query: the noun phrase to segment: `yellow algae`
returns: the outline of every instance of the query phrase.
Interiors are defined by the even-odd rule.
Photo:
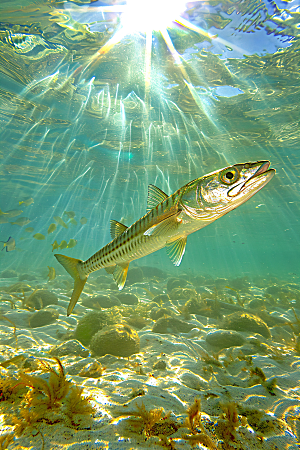
[[[50,234],[55,231],[57,227],[55,223],[51,223],[49,227],[48,228],[48,232],[46,233]]]

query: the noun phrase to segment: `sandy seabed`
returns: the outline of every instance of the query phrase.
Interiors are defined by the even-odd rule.
[[[119,294],[114,288],[111,276],[105,275],[91,279],[70,317],[66,316],[71,286],[69,277],[60,275],[48,283],[37,275],[37,280],[20,282],[17,278],[0,278],[1,301],[0,332],[0,449],[117,449],[233,449],[297,450],[300,444],[300,288],[295,282],[261,279],[250,283],[247,279],[228,280],[186,276],[172,277],[168,275],[148,277],[144,267],[144,276],[124,289],[124,293],[136,295],[138,303],[130,305],[120,302],[114,306]],[[124,324],[136,337],[137,352],[127,356],[118,356],[121,346],[116,350],[115,355],[92,351],[88,340],[80,343],[76,327],[81,318],[92,311],[96,315],[102,311],[110,318],[107,325]],[[46,306],[34,304],[32,295],[40,293],[34,289],[43,289],[56,295],[58,302]],[[35,323],[32,318],[36,308],[50,312],[49,324]],[[113,304],[101,306],[104,296]],[[241,322],[233,321],[238,316]]]

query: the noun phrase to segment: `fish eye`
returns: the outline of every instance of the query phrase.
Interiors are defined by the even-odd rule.
[[[230,185],[237,181],[239,177],[239,171],[234,167],[227,169],[221,172],[220,177],[220,181],[228,185]]]

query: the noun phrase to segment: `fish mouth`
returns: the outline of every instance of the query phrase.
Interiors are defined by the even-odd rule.
[[[255,164],[260,164],[260,165],[254,174],[247,180],[241,183],[234,187],[226,194],[230,197],[234,197],[240,194],[247,194],[251,196],[257,192],[269,182],[275,174],[275,169],[269,169],[270,165],[270,161],[260,161]]]

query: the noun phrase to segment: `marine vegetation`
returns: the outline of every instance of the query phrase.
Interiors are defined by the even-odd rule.
[[[189,441],[192,446],[198,444],[202,444],[208,448],[212,450],[217,450],[217,444],[211,437],[208,432],[205,428],[201,421],[201,402],[200,398],[195,398],[193,404],[187,408],[187,417],[185,422],[185,426],[191,431],[191,434],[185,434],[182,436],[184,439]]]
[[[13,434],[18,437],[26,430],[32,427],[36,428],[42,439],[44,439],[38,427],[39,423],[45,422],[50,425],[55,423],[62,422],[69,427],[80,427],[84,417],[84,422],[90,419],[94,412],[94,408],[90,403],[91,397],[83,397],[83,388],[66,379],[64,369],[59,358],[53,357],[58,368],[54,368],[49,361],[39,359],[38,362],[39,375],[32,375],[24,370],[19,370],[18,379],[9,377],[1,379],[1,389],[4,394],[2,401],[13,402],[14,408],[14,413],[5,415],[6,422],[13,425]],[[9,435],[6,439],[9,441]]]

